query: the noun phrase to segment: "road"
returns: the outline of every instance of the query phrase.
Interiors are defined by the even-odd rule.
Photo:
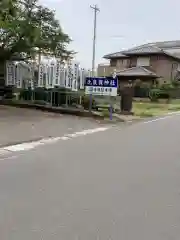
[[[179,240],[180,236],[180,129],[180,116],[172,116],[155,122],[139,123],[124,127],[114,127],[105,131],[78,137],[64,141],[59,141],[53,144],[41,146],[29,151],[14,153],[14,157],[0,160],[0,239],[5,240],[60,240],[160,240]]]
[[[22,142],[26,142],[40,139],[49,137],[53,137],[60,136],[64,134],[71,133],[84,129],[91,128],[99,124],[95,121],[91,121],[85,118],[84,119],[74,116],[70,116],[34,110],[17,108],[13,107],[5,106],[0,106],[0,146],[8,145]]]

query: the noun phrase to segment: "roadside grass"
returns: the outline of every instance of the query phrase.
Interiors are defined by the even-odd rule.
[[[153,117],[165,115],[168,113],[173,112],[180,111],[180,99],[175,100],[171,100],[168,104],[166,100],[162,100],[156,103],[155,103],[141,99],[138,102],[137,98],[134,102],[133,100],[133,106],[132,110],[134,113],[134,117],[143,118],[149,117]],[[106,117],[104,118],[109,118],[109,103],[111,102],[112,105],[115,110],[120,110],[120,101],[110,101],[110,98],[108,104],[108,99],[105,98],[104,101],[98,102],[100,104],[97,104],[98,110],[99,115]],[[16,100],[14,98],[12,102],[18,103],[19,102],[23,104],[24,103],[34,103],[42,105],[48,104],[44,101],[37,101],[31,102],[33,101],[28,101]],[[119,114],[113,113],[113,116],[117,115],[120,116]]]
[[[180,111],[180,100],[173,100],[169,102],[171,103],[161,103],[163,102],[157,103],[137,101],[134,101],[133,103],[133,107],[132,111],[134,112],[134,116],[141,117],[139,118],[153,117],[165,115],[168,113],[178,111]],[[108,107],[109,109],[109,104],[103,103],[105,104],[100,104],[98,105],[98,109],[104,116],[108,116],[109,114]],[[119,107],[117,104],[113,104],[116,109],[120,108]]]
[[[180,111],[180,101],[174,101],[168,104],[166,103],[156,103],[146,102],[148,103],[140,102],[134,102],[133,105],[133,111],[136,116],[144,117],[148,117],[161,116],[166,114],[170,112]]]

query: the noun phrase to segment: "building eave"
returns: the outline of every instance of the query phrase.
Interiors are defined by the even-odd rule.
[[[141,77],[150,77],[157,78],[158,76],[154,72],[149,70],[144,67],[138,66],[140,67],[135,67],[129,68],[119,71],[116,73],[118,77],[136,77],[134,76]]]
[[[110,59],[108,60],[113,59],[128,58],[130,58],[126,55],[122,53],[124,52],[117,52],[115,53],[107,54],[102,57],[105,59]]]
[[[176,48],[180,48],[180,40],[176,40],[174,41],[168,41],[160,42],[148,43],[138,46],[125,50],[109,54],[104,55],[103,59],[104,58],[107,59],[128,58],[132,56],[153,55],[162,54],[165,54],[173,57],[177,59],[180,59],[180,53],[179,56],[175,54],[166,53],[166,50]]]
[[[175,59],[180,60],[180,52],[179,54],[175,53],[170,53],[165,50],[164,51],[163,50],[164,54]]]

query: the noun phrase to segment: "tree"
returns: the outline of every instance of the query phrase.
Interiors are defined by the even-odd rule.
[[[42,54],[49,55],[57,56],[65,58],[71,57],[74,52],[72,51],[68,51],[67,47],[71,40],[68,35],[64,33],[61,27],[59,21],[55,17],[55,12],[39,4],[37,0],[1,0],[0,5],[0,60],[7,60],[18,54],[23,54],[24,57],[29,58],[35,54],[40,51]]]

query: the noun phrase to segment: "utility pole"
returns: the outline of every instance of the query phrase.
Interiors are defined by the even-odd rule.
[[[94,24],[93,39],[93,43],[92,58],[92,74],[94,78],[95,75],[95,62],[96,46],[96,36],[97,20],[97,12],[100,12],[100,9],[96,6],[98,5],[93,5],[95,6],[89,6],[93,9],[94,13]]]

